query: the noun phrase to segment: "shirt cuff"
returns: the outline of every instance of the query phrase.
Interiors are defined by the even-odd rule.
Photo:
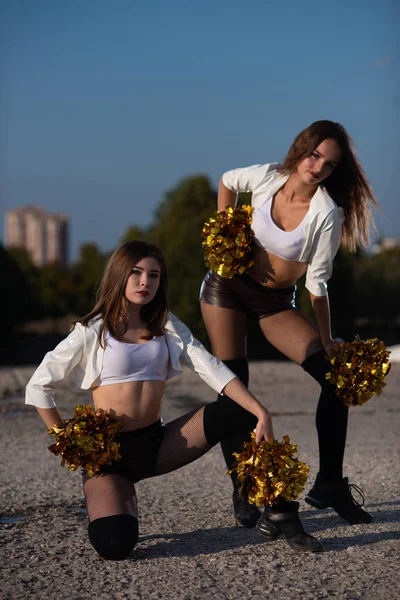
[[[26,391],[25,400],[25,404],[34,406],[37,408],[47,409],[56,408],[56,404],[53,398],[41,390],[36,389],[33,387],[27,386]]]
[[[323,297],[328,295],[327,283],[325,282],[317,282],[308,280],[308,282],[306,279],[305,288],[315,296]]]

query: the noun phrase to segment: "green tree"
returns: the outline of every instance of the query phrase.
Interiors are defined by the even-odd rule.
[[[378,323],[387,323],[395,320],[400,317],[400,306],[399,302],[400,294],[400,248],[390,248],[379,253],[373,256],[365,256],[358,266],[355,273],[355,281],[358,292],[357,305],[357,316],[371,319]]]
[[[89,312],[94,303],[95,297],[95,291],[103,273],[105,266],[108,257],[99,251],[98,247],[93,243],[89,243],[81,246],[79,259],[72,267],[72,279],[74,287],[74,297],[73,302],[70,307],[73,313],[81,316]]]
[[[73,312],[75,295],[75,290],[72,279],[70,269],[60,264],[55,263],[53,264],[45,265],[39,270],[38,293],[43,317],[61,317]]]
[[[122,237],[120,241],[121,245],[128,241],[135,240],[142,240],[149,241],[149,235],[150,233],[148,229],[144,229],[139,227],[135,225],[131,225],[126,231]]]
[[[43,315],[43,308],[41,305],[41,301],[40,268],[36,266],[32,263],[30,255],[26,249],[22,248],[9,248],[7,251],[12,260],[17,264],[26,281],[27,287],[27,296],[29,299],[29,307],[26,313],[26,319],[32,319],[41,318]]]
[[[25,320],[31,317],[32,303],[32,290],[28,278],[18,262],[11,253],[7,251],[0,244],[0,267],[2,275],[0,279],[0,291],[1,313],[3,317],[3,327],[4,339],[14,331],[15,327],[23,324]]]
[[[182,181],[172,190],[167,193],[165,199],[155,213],[155,223],[151,233],[151,241],[160,247],[166,258],[169,277],[169,301],[170,309],[190,327],[195,335],[205,340],[206,336],[199,305],[199,290],[202,279],[206,271],[201,243],[201,232],[203,224],[215,209],[217,196],[206,176],[199,175],[188,178]]]

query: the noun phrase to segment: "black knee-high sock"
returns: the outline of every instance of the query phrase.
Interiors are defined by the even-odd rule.
[[[138,539],[139,531],[137,518],[128,514],[120,514],[98,518],[89,523],[88,529],[89,539],[92,545],[101,556],[108,560],[124,560],[132,550]]]
[[[336,397],[334,386],[326,378],[326,373],[330,371],[330,366],[325,352],[320,351],[307,358],[300,366],[307,372],[321,385],[321,392],[316,413],[316,424],[318,436],[320,465],[319,474],[326,483],[335,483],[341,480],[343,476],[342,470],[346,439],[348,416],[348,408]]]
[[[224,439],[221,443],[221,447],[226,464],[229,470],[231,468],[234,460],[232,456],[232,452],[239,452],[242,450],[242,446],[245,441],[249,441],[250,437],[248,426],[243,431],[235,435],[235,436]],[[235,374],[247,388],[249,381],[249,370],[247,358],[239,358],[223,361],[230,370],[235,373]],[[226,401],[227,397],[219,395],[218,400]],[[236,479],[236,474],[232,472],[231,477],[233,483]],[[254,428],[258,420],[254,417]]]

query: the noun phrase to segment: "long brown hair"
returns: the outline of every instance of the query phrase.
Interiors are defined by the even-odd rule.
[[[160,266],[160,280],[157,292],[153,300],[141,308],[141,317],[146,324],[149,332],[143,339],[150,339],[154,336],[163,335],[163,329],[167,316],[167,273],[165,259],[160,249],[156,246],[147,242],[134,240],[127,242],[114,251],[107,264],[98,288],[95,306],[89,313],[77,321],[86,326],[96,317],[102,317],[103,321],[99,335],[101,345],[104,347],[104,335],[107,328],[114,338],[122,341],[122,336],[128,328],[128,320],[124,305],[125,291],[128,279],[132,272],[133,267],[144,258],[151,257],[155,258]],[[118,324],[122,321],[124,325],[123,331],[119,334],[117,330]]]
[[[299,162],[310,156],[325,139],[334,139],[342,151],[341,159],[335,169],[322,183],[328,193],[336,203],[343,208],[345,220],[343,226],[341,242],[348,250],[354,252],[358,246],[367,247],[370,241],[370,228],[376,228],[372,212],[372,206],[378,208],[379,206],[363,169],[355,154],[354,144],[346,130],[340,123],[325,120],[321,120],[313,123],[298,134],[288,151],[287,155],[279,169],[281,173],[290,174],[295,171]]]

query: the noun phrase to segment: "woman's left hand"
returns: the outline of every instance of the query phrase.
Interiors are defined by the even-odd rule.
[[[330,340],[323,342],[325,341],[322,342],[324,349],[328,356],[331,356],[338,348],[343,341],[344,340],[338,339],[330,339]]]

